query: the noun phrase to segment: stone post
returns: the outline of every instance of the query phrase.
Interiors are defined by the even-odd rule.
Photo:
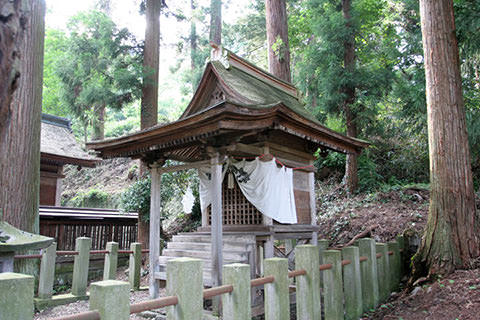
[[[399,284],[401,280],[401,260],[399,248],[399,244],[395,241],[391,242],[390,241],[387,245],[388,251],[392,251],[393,255],[389,256],[390,270],[390,291],[395,291],[399,289]]]
[[[167,261],[167,296],[178,296],[179,303],[175,306],[167,307],[167,320],[201,320],[203,313],[203,263],[201,259],[183,258],[178,258]]]
[[[223,319],[236,320],[251,320],[251,299],[250,276],[250,265],[235,263],[223,266],[223,285],[232,284],[234,289],[232,293],[226,294],[223,297]]]
[[[341,252],[337,250],[325,250],[323,254],[324,264],[331,264],[333,268],[323,271],[324,283],[324,304],[325,320],[337,320],[344,319],[342,277]]]
[[[129,259],[129,280],[132,290],[138,290],[140,287],[141,270],[142,248],[141,243],[135,242],[137,243],[131,243],[130,250],[134,252],[130,254]]]
[[[296,269],[299,270],[303,269],[306,270],[306,275],[296,277],[296,301],[297,319],[302,320],[321,319],[321,303],[319,286],[320,286],[319,256],[318,251],[318,247],[313,245],[300,245],[295,248]]]
[[[6,272],[4,273],[0,273],[0,319],[30,320],[33,319],[34,311],[34,277],[27,275],[16,273]]]
[[[319,254],[319,263],[321,264],[325,263],[323,261],[323,252],[328,249],[329,244],[329,240],[323,239],[319,240],[318,241],[318,245],[317,243]]]
[[[376,251],[381,254],[381,257],[377,258],[377,267],[379,294],[381,301],[386,301],[389,296],[390,292],[389,275],[389,265],[388,263],[389,259],[387,249],[387,245],[382,243],[376,243]]]
[[[129,300],[130,296],[130,285],[126,282],[114,280],[105,280],[98,282],[92,283],[90,287],[90,297],[89,301],[90,305],[90,310],[98,310],[102,320],[128,320],[130,316],[130,304]]]
[[[406,251],[405,244],[405,240],[403,235],[400,235],[396,237],[396,240],[399,246],[400,254],[400,275],[399,277],[401,280],[405,272],[405,261]]]
[[[265,320],[290,320],[289,284],[288,273],[288,259],[284,258],[270,258],[264,260],[264,276],[274,276],[275,281],[272,283],[265,284],[264,290],[265,298]]]
[[[91,238],[84,237],[80,237],[76,239],[75,251],[77,251],[79,255],[75,255],[74,262],[74,266],[72,284],[72,294],[76,296],[86,296],[86,292],[88,277],[89,262],[90,254],[91,242]]]
[[[362,316],[363,312],[362,292],[360,266],[359,258],[360,256],[358,247],[349,246],[342,249],[342,260],[348,260],[352,263],[343,266],[344,297],[345,301],[345,319],[349,320],[358,319]]]
[[[359,246],[360,256],[363,256],[367,258],[367,260],[360,263],[360,267],[362,280],[361,282],[363,303],[363,310],[367,311],[377,306],[379,302],[379,293],[377,273],[377,264],[375,244],[374,240],[369,238],[363,238],[358,241]]]
[[[39,281],[38,294],[38,299],[50,299],[53,294],[53,288],[55,269],[56,251],[57,245],[54,241],[48,248],[42,250],[42,257],[40,267]]]
[[[103,276],[103,280],[115,280],[116,278],[117,267],[118,261],[118,252],[119,244],[116,242],[108,242],[105,249],[109,251],[109,253],[105,255],[104,271]]]
[[[318,240],[317,244],[319,253],[319,264],[323,264],[323,252],[328,249],[329,244],[329,240],[323,239],[319,240]],[[324,272],[320,273],[320,288],[323,288],[323,281],[324,283],[323,277],[323,273]]]

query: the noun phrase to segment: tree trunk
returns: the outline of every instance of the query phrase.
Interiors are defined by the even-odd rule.
[[[210,36],[209,38],[210,42],[219,45],[221,44],[222,20],[221,11],[222,5],[221,0],[211,0],[211,15],[210,32]]]
[[[11,118],[14,111],[12,101],[14,92],[19,85],[20,69],[20,57],[22,40],[24,36],[25,26],[23,21],[25,13],[21,9],[26,1],[18,0],[14,1],[6,0],[0,0],[0,26],[0,58],[0,79],[2,79],[2,84],[0,87],[0,150],[4,156],[5,131],[10,127]]]
[[[287,82],[291,82],[290,61],[290,55],[288,37],[288,29],[286,8],[286,4],[285,0],[265,0],[266,12],[266,24],[268,48],[268,61],[270,73]]]
[[[44,22],[45,12],[45,0],[29,0],[25,1],[1,1],[2,13],[14,6],[14,16],[8,18],[7,22],[0,22],[3,31],[12,38],[1,37],[2,47],[5,41],[12,41],[18,49],[17,53],[20,58],[17,71],[13,65],[9,78],[5,78],[12,80],[12,74],[18,71],[18,88],[14,91],[11,99],[7,97],[5,101],[11,100],[7,107],[9,114],[8,120],[2,128],[3,136],[0,145],[0,213],[3,213],[3,219],[19,229],[35,233],[39,233],[39,217],[38,213],[39,199],[40,165],[40,142],[44,41],[45,26]],[[8,27],[16,21],[18,12],[23,17],[17,26],[23,27],[24,33],[21,28],[17,30],[18,34],[14,35]],[[30,262],[17,264],[18,271],[32,273],[29,269]],[[12,61],[8,58],[1,63],[9,63]]]
[[[345,22],[345,26],[348,32],[348,35],[344,43],[344,68],[347,78],[352,77],[355,67],[355,41],[354,34],[351,23],[351,0],[342,0],[342,12]],[[342,92],[344,95],[343,108],[345,115],[347,135],[351,137],[357,137],[356,113],[351,109],[355,101],[355,86],[348,84],[342,88]],[[346,189],[349,194],[354,193],[358,187],[358,167],[357,154],[347,154],[346,162],[345,177]]]
[[[102,105],[97,108],[95,108],[96,113],[95,111],[93,122],[93,135],[92,139],[95,140],[102,140],[104,139],[105,117],[105,105]]]
[[[141,130],[145,129],[157,124],[158,120],[158,88],[160,41],[160,20],[161,0],[146,0],[146,27],[145,36],[144,57],[143,66],[144,74],[142,90],[141,111]],[[142,243],[145,249],[149,247],[149,223],[144,221],[139,216],[138,221],[138,241]],[[142,177],[146,171],[146,165],[142,162],[140,166],[140,176]]]
[[[161,0],[146,0],[146,26],[143,67],[144,73],[142,92],[141,111],[141,129],[148,128],[157,124],[158,120],[158,83],[159,55],[160,23],[159,19],[161,6]]]
[[[420,6],[422,35],[425,63],[430,165],[430,184],[431,188],[429,213],[428,220],[421,246],[414,260],[414,266],[417,273],[428,270],[429,274],[447,274],[458,268],[470,267],[473,260],[479,256],[479,221],[475,208],[474,196],[469,147],[466,126],[464,103],[462,94],[458,47],[456,39],[452,0],[420,0]]]
[[[191,13],[192,15],[190,28],[191,26],[190,35],[190,51],[192,79],[192,92],[195,92],[195,90],[197,86],[196,80],[194,76],[196,67],[195,58],[197,54],[198,45],[197,44],[197,38],[196,29],[195,16],[194,18],[195,12],[195,8],[196,8],[194,0],[190,0],[191,8]]]

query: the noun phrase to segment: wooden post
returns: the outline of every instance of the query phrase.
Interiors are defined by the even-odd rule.
[[[211,159],[211,178],[212,198],[211,231],[211,242],[212,270],[212,286],[217,286],[221,285],[222,277],[223,253],[222,248],[223,241],[222,220],[223,215],[222,204],[222,165],[221,165],[218,153],[213,157]]]
[[[311,224],[315,226],[317,225],[316,205],[315,186],[315,181],[314,172],[309,172],[308,175],[308,180],[310,192],[309,193],[310,206],[311,216]],[[312,237],[311,244],[313,245],[317,245],[318,243],[318,232],[314,231],[313,233],[312,231]],[[310,165],[313,165],[313,161],[310,161]]]
[[[155,273],[159,271],[159,256],[161,255],[160,246],[161,236],[160,232],[161,216],[160,218],[161,202],[160,194],[161,188],[161,179],[160,166],[156,165],[151,168],[151,193],[150,216],[150,231],[149,240],[150,244],[149,253],[149,294],[152,299],[159,297],[159,281],[155,278]]]

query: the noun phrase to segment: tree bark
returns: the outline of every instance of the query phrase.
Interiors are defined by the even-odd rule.
[[[95,108],[95,112],[93,122],[93,135],[92,139],[95,140],[102,140],[104,139],[105,123],[105,105],[101,105],[101,106]]]
[[[290,61],[290,55],[288,37],[288,29],[286,8],[286,4],[285,0],[265,0],[266,12],[266,24],[268,48],[268,61],[270,73],[287,82],[291,82]]]
[[[141,129],[143,129],[156,125],[158,121],[158,81],[159,57],[160,23],[159,19],[161,6],[161,0],[146,0],[146,22],[147,22],[145,35],[144,58],[143,64],[144,74],[142,91],[141,110]]]
[[[466,126],[465,113],[459,65],[459,54],[455,31],[453,4],[452,0],[420,0],[421,25],[425,64],[430,164],[430,204],[428,220],[421,246],[414,260],[415,270],[418,276],[422,270],[431,274],[447,274],[458,268],[469,267],[474,259],[480,255],[479,240],[479,220],[475,207],[470,155]]]
[[[18,72],[18,88],[13,93],[12,99],[6,98],[11,101],[7,108],[10,114],[9,121],[2,127],[4,131],[2,143],[0,145],[1,168],[0,173],[0,211],[3,211],[3,219],[16,227],[29,232],[38,232],[38,221],[40,150],[40,136],[43,64],[44,27],[45,4],[43,0],[28,0],[23,2],[22,7],[19,0],[6,5],[18,6],[18,10],[23,9],[23,26],[17,25],[24,28],[24,34],[22,38],[10,38],[16,42],[20,59],[16,71],[13,65],[12,72]],[[22,30],[17,30],[19,37]],[[10,62],[6,58],[5,63]]]
[[[45,0],[27,0],[25,1],[0,1],[3,13],[13,8],[7,22],[0,22],[2,32],[6,31],[7,38],[2,35],[2,46],[4,41],[10,42],[17,48],[12,51],[2,51],[11,53],[15,52],[15,56],[7,56],[1,63],[0,69],[4,71],[3,64],[14,62],[19,57],[18,63],[11,66],[10,75],[5,78],[11,80],[15,77],[18,84],[18,89],[11,88],[13,82],[9,82],[12,98],[7,96],[3,102],[11,102],[6,106],[9,116],[2,127],[2,140],[0,140],[0,213],[5,221],[22,230],[35,233],[39,233],[39,216],[38,212],[39,200],[40,168],[40,142],[44,41],[45,26],[44,22],[45,12]],[[32,273],[32,262],[24,261],[16,265],[17,271],[25,273]],[[16,25],[16,30],[11,29],[12,24]]]
[[[192,92],[195,92],[197,85],[195,82],[194,76],[196,67],[195,58],[197,54],[198,45],[197,44],[197,36],[196,29],[195,16],[194,18],[195,12],[195,8],[196,8],[194,0],[190,1],[191,8],[192,18],[191,16],[190,33],[190,58],[191,62],[192,82]]]
[[[344,43],[344,68],[347,78],[352,77],[355,67],[355,41],[354,34],[351,23],[351,0],[342,0],[342,12],[345,22],[345,26],[348,32],[348,35]],[[347,135],[351,137],[357,137],[356,113],[351,109],[355,101],[355,86],[348,84],[342,87],[342,92],[344,95],[343,108],[345,115]],[[353,153],[351,154],[347,154],[346,162],[345,177],[346,189],[349,194],[354,193],[358,187],[358,155]]]
[[[141,111],[141,130],[145,129],[157,124],[158,120],[158,88],[160,41],[160,20],[159,20],[162,1],[158,0],[146,0],[146,27],[145,36],[144,57],[143,66],[144,74],[142,90]],[[138,241],[144,244],[144,248],[149,248],[149,223],[144,221],[139,216],[138,223]],[[140,166],[140,177],[146,172],[146,165],[142,162]]]
[[[23,39],[26,26],[24,21],[25,17],[25,13],[21,10],[25,1],[19,0],[14,1],[4,0],[0,0],[0,6],[2,9],[0,12],[0,43],[0,77],[3,83],[0,87],[0,150],[4,151],[5,131],[9,127],[12,116],[13,110],[12,100],[14,92],[18,86],[20,74],[21,40]]]
[[[211,13],[210,34],[209,39],[211,43],[218,45],[222,44],[221,43],[222,21],[221,11],[222,5],[222,4],[221,0],[211,0]]]

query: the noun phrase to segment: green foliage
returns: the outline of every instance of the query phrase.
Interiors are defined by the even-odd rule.
[[[64,205],[69,206],[76,207],[103,208],[108,208],[110,199],[109,194],[101,190],[97,189],[91,189],[86,192],[81,192],[71,199]]]
[[[173,213],[178,214],[181,210],[180,206],[182,198],[188,186],[190,185],[196,198],[198,198],[198,178],[195,171],[189,170],[162,174],[161,189],[161,194],[160,192],[162,207],[161,216],[163,220],[168,218]],[[122,194],[122,206],[124,210],[138,212],[144,221],[149,221],[150,205],[151,179],[148,175],[137,181]],[[198,215],[199,204],[197,204],[198,208],[193,213]],[[168,161],[170,164],[174,162]]]
[[[143,221],[149,221],[150,203],[151,181],[149,176],[141,179],[137,181],[126,190],[124,192],[122,195],[122,206],[125,211],[132,212],[137,212]]]
[[[104,107],[118,109],[131,102],[140,96],[142,69],[142,60],[141,49],[132,35],[125,29],[118,29],[112,20],[103,13],[95,11],[81,13],[71,18],[68,27],[69,32],[66,36],[66,47],[64,53],[58,56],[55,66],[55,71],[61,82],[60,96],[63,102],[68,108],[71,113],[85,125],[97,120],[99,110]]]

